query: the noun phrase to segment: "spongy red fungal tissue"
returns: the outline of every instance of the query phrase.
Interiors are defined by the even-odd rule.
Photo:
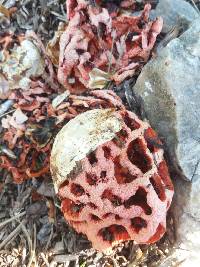
[[[107,9],[101,6],[101,1],[96,1],[96,5],[92,5],[87,0],[67,0],[68,25],[60,40],[60,50],[58,74],[58,79],[61,84],[73,93],[81,93],[87,90],[90,86],[90,73],[95,67],[109,74],[111,79],[117,84],[121,83],[125,78],[130,77],[146,62],[154,45],[157,36],[161,31],[163,23],[162,19],[158,18],[154,21],[149,21],[149,15],[151,7],[149,4],[145,5],[144,10],[137,16],[119,14],[119,12],[114,12],[110,13]],[[127,6],[134,4],[129,1],[122,1],[123,5]]]
[[[78,232],[86,234],[89,240],[91,240],[93,247],[101,251],[105,251],[120,242],[127,240],[134,240],[138,243],[149,244],[155,242],[161,238],[165,232],[166,228],[166,215],[171,203],[173,195],[173,185],[169,176],[167,165],[163,157],[163,153],[162,144],[154,130],[150,127],[148,123],[142,121],[133,113],[125,109],[117,111],[113,111],[113,115],[120,121],[120,130],[115,133],[114,137],[110,140],[102,143],[78,162],[76,162],[77,169],[71,172],[67,177],[63,177],[59,187],[58,193],[62,201],[62,210],[66,219]],[[51,158],[51,167],[53,179],[57,179],[60,169],[55,160],[59,149]],[[64,150],[65,143],[58,139],[52,151],[56,151],[56,147],[58,143],[62,144],[62,154]],[[68,142],[75,143],[79,142],[71,137]],[[90,129],[91,134],[95,129]],[[97,112],[95,110],[88,112]],[[107,131],[110,131],[109,125]],[[82,146],[86,145],[82,142]]]

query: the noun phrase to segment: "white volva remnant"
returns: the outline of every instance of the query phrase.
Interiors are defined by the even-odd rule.
[[[114,109],[95,109],[81,114],[67,123],[61,130],[56,137],[54,143],[51,154],[50,164],[53,175],[54,183],[56,192],[58,191],[59,185],[65,181],[67,177],[76,167],[78,162],[86,157],[86,155],[93,151],[100,145],[104,143],[113,139],[116,133],[122,129],[122,121],[116,117]],[[56,172],[54,171],[56,168]]]

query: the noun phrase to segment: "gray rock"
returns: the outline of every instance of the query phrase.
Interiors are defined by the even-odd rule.
[[[175,181],[175,197],[173,207],[174,217],[176,225],[176,235],[177,241],[173,252],[159,267],[170,267],[174,266],[187,267],[200,266],[200,256],[199,252],[200,248],[200,213],[199,209],[200,201],[199,197],[200,187],[200,175],[198,175],[193,183],[189,183],[180,179]],[[199,170],[200,173],[200,167]]]
[[[173,210],[176,224],[177,234],[177,242],[174,254],[163,263],[162,267],[168,267],[173,265],[174,260],[183,261],[180,266],[200,266],[200,257],[199,253],[200,247],[200,169],[200,74],[200,19],[197,19],[186,32],[179,37],[168,44],[157,57],[150,61],[143,69],[138,79],[134,88],[134,93],[138,99],[142,102],[148,118],[152,126],[159,132],[160,136],[164,138],[171,162],[177,173],[187,178],[190,182],[179,179],[175,179],[175,194]]]
[[[193,179],[197,164],[200,159],[200,104],[199,106],[200,95],[200,18],[193,23],[192,27],[179,38],[174,39],[162,50],[161,54],[147,64],[144,68],[136,83],[134,91],[143,101],[144,108],[150,121],[152,126],[157,129],[161,137],[164,137],[170,157],[173,161],[175,170],[181,173],[189,180]]]
[[[160,0],[153,14],[155,16],[162,16],[164,20],[163,32],[167,32],[179,22],[185,25],[185,26],[188,25],[196,19],[199,15],[198,11],[189,3],[183,0]]]

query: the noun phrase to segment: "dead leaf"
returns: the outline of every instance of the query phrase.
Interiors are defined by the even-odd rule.
[[[53,64],[57,67],[59,63],[59,46],[60,38],[63,33],[65,29],[65,25],[64,23],[60,23],[58,27],[58,29],[55,33],[53,38],[48,42],[46,49],[47,53],[51,60]]]
[[[101,70],[97,68],[93,68],[93,69],[89,74],[90,79],[88,85],[90,89],[101,89],[105,88],[106,84],[111,80],[110,77],[110,75],[108,73]]]
[[[10,13],[9,9],[8,9],[2,5],[0,3],[0,13],[1,13],[8,18],[10,18]]]
[[[0,72],[0,98],[2,99],[6,99],[8,97],[9,93],[9,82],[5,78]]]
[[[28,117],[22,112],[20,108],[16,109],[16,110],[13,114],[13,118],[16,122],[18,124],[22,124],[28,120]]]
[[[54,98],[52,102],[52,106],[55,110],[65,99],[67,99],[70,94],[70,93],[67,89],[65,92],[59,95],[55,98]]]
[[[45,63],[38,48],[34,43],[29,40],[23,40],[18,45],[16,44],[10,51],[5,59],[0,65],[0,73],[1,71],[0,80],[0,97],[6,98],[9,94],[12,89],[30,89],[31,78],[39,77],[43,74],[45,67]],[[12,44],[12,41],[8,40],[11,44]],[[13,42],[15,45],[14,41]]]
[[[47,199],[46,202],[46,204],[48,208],[48,212],[49,222],[54,223],[56,215],[56,209],[54,203],[51,199]]]
[[[28,117],[22,112],[20,108],[18,108],[13,114],[12,116],[8,115],[7,116],[7,117],[2,119],[2,127],[5,128],[9,129],[10,127],[14,127],[14,128],[22,130],[26,130],[25,129],[24,121],[25,123],[28,119]]]

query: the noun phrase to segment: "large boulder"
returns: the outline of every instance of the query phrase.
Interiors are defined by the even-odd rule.
[[[183,0],[159,0],[159,2],[157,6],[156,7],[155,11],[152,12],[154,17],[159,16],[161,16],[164,20],[163,32],[167,32],[176,25],[180,22],[186,26],[190,24],[199,16],[199,12],[188,2]]]
[[[196,168],[200,158],[200,106],[199,102],[200,98],[200,25],[200,18],[193,23],[190,29],[183,34],[180,38],[177,38],[170,42],[155,59],[151,60],[144,68],[138,79],[134,89],[135,94],[141,98],[148,118],[153,126],[166,141],[167,149],[174,164],[176,171],[180,171],[189,181],[194,178]]]
[[[158,56],[150,61],[143,69],[138,79],[134,88],[134,93],[139,100],[142,101],[144,109],[151,124],[159,133],[161,137],[165,140],[167,149],[173,168],[178,175],[184,177],[187,181],[176,178],[175,183],[176,188],[175,193],[174,209],[175,219],[177,226],[177,248],[172,258],[176,256],[180,261],[184,260],[181,266],[199,266],[200,262],[200,256],[197,254],[200,249],[200,199],[199,195],[200,191],[200,19],[197,19],[186,32],[179,37],[171,41],[161,52]],[[171,266],[168,262],[162,266]]]

